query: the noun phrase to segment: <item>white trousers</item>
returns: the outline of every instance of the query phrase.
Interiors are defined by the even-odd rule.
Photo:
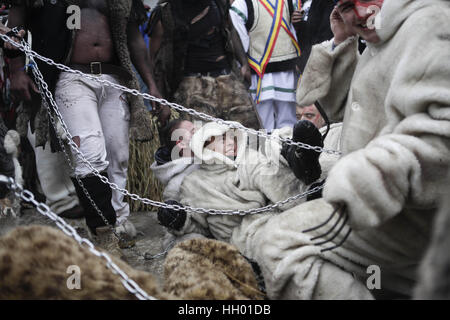
[[[54,213],[59,214],[78,205],[79,201],[73,184],[70,178],[70,168],[64,155],[60,152],[51,153],[49,141],[45,146],[45,148],[39,147],[35,148],[35,136],[28,127],[28,138],[33,148],[35,153],[37,173],[42,191],[46,198],[46,203]]]
[[[107,170],[109,180],[120,188],[125,188],[126,184],[129,154],[129,137],[128,133],[130,116],[128,104],[124,93],[116,89],[71,73],[62,72],[56,85],[55,98],[60,111],[67,126],[75,142],[79,144],[79,149],[86,159],[99,171]],[[117,224],[123,223],[129,215],[129,205],[123,201],[124,197],[122,193],[112,190],[112,203],[117,215]],[[92,173],[89,168],[79,157],[75,157],[75,175],[84,177]],[[118,83],[117,79],[110,75],[100,75],[99,79],[104,79],[114,83]]]
[[[259,103],[256,108],[261,119],[262,124],[264,128],[267,132],[271,132],[275,129],[281,128],[287,126],[292,127],[297,123],[296,116],[296,104],[295,102],[275,100],[266,100]]]

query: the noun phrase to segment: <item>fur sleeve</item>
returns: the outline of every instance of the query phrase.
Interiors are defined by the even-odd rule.
[[[313,46],[310,56],[307,63],[296,94],[297,105],[304,106],[310,105],[319,100],[325,109],[331,121],[336,122],[342,121],[344,108],[352,77],[358,58],[358,43],[357,38],[351,37],[332,50],[332,40]]]
[[[204,213],[193,212],[186,209],[186,214],[187,214],[185,223],[182,228],[178,231],[171,230],[172,233],[179,236],[186,234],[192,233],[196,233],[207,236],[210,236],[209,225],[207,219],[208,214]],[[199,172],[194,172],[188,175],[184,178],[179,191],[180,195],[180,202],[184,205],[192,206],[195,207],[199,205],[196,203],[195,192],[192,190],[197,190],[197,186],[198,176]]]
[[[285,200],[290,197],[297,195],[306,191],[308,186],[307,186],[297,179],[287,164],[280,159],[278,163],[268,162],[257,165],[251,173],[252,188],[260,191],[267,200],[266,205],[268,205]],[[278,208],[278,210],[283,211],[293,207],[303,202],[306,199],[302,198],[295,201],[290,202]]]
[[[412,41],[408,41],[393,75],[390,88],[387,93],[384,108],[387,115],[388,123],[379,136],[373,140],[363,149],[349,154],[340,160],[330,172],[324,192],[325,200],[334,203],[345,203],[349,210],[351,223],[355,229],[377,226],[408,208],[425,209],[437,208],[437,201],[443,192],[443,187],[447,182],[446,175],[450,162],[450,64],[450,44],[449,37],[439,35],[441,29],[437,28],[435,34],[430,33],[419,35]],[[417,30],[423,30],[416,26],[412,26]],[[433,30],[431,27],[424,30]]]

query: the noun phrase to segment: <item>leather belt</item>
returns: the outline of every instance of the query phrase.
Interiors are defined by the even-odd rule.
[[[70,64],[69,67],[76,70],[89,74],[94,75],[100,75],[105,74],[118,76],[122,80],[128,81],[132,80],[132,75],[124,68],[116,65],[99,62],[92,62],[88,64]]]

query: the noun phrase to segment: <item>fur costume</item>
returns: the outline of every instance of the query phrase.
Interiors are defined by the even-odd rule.
[[[81,299],[85,300],[120,299],[135,299],[136,297],[127,291],[121,282],[121,278],[106,267],[106,262],[100,258],[95,256],[61,231],[47,226],[29,226],[16,228],[8,234],[0,238],[0,299]],[[258,299],[263,297],[257,288],[256,280],[250,265],[231,245],[211,240],[200,240],[196,239],[179,245],[167,255],[164,272],[166,277],[164,291],[159,287],[158,283],[150,273],[134,269],[119,259],[110,257],[116,264],[148,294],[160,299]],[[81,289],[69,290],[67,284],[72,274],[67,272],[68,266],[77,265],[81,272]]]
[[[191,148],[197,158],[201,158],[202,162],[199,169],[186,176],[182,183],[180,194],[182,204],[205,208],[242,210],[264,206],[268,204],[280,201],[297,194],[306,191],[307,187],[298,180],[291,171],[285,159],[280,156],[281,144],[275,140],[266,140],[265,149],[265,156],[253,150],[246,150],[246,135],[238,131],[237,147],[237,158],[233,160],[214,151],[203,147],[205,142],[212,136],[221,135],[229,130],[228,126],[209,123],[196,132],[191,141]],[[258,262],[266,257],[260,257],[258,248],[262,241],[261,237],[274,227],[272,220],[283,210],[293,211],[305,199],[300,199],[276,210],[262,214],[242,216],[208,215],[197,213],[187,212],[187,220],[181,231],[171,231],[179,234],[195,232],[207,235],[211,234],[218,239],[229,242],[235,245],[243,255]],[[324,144],[326,149],[338,149],[341,128],[341,124],[333,124]],[[323,153],[320,159],[323,168],[324,177],[338,157]],[[283,128],[275,131],[271,134],[283,138],[292,137],[292,128]],[[365,293],[365,287],[356,286],[351,288]],[[284,247],[274,248],[275,252],[283,252]],[[333,271],[336,267],[330,264],[325,267]],[[288,238],[293,237],[292,232],[283,236]],[[270,274],[264,274],[266,278],[272,279]],[[280,239],[281,235],[276,234],[274,239]],[[322,282],[329,282],[333,279],[327,278]],[[334,281],[334,285],[340,285],[340,281]],[[269,281],[270,286],[274,287],[277,285]],[[362,297],[358,292],[357,297]],[[372,296],[367,294],[368,299]],[[270,241],[270,237],[265,240]]]
[[[240,254],[236,247],[230,245],[224,242],[213,240],[193,239],[182,242],[173,248],[169,253],[164,263],[165,280],[164,291],[182,299],[194,300],[207,298],[212,299],[224,300],[237,299],[241,300],[246,299],[258,300],[263,298],[264,294],[258,290],[258,286],[251,266]]]
[[[180,193],[180,187],[183,180],[185,176],[186,176],[199,167],[198,164],[193,164],[191,158],[180,158],[175,160],[164,163],[165,164],[158,165],[156,161],[151,165],[151,169],[154,175],[163,185],[164,189],[162,197],[164,201],[171,200],[179,201]]]
[[[164,166],[153,166],[166,186],[164,194],[173,196],[172,200],[180,201],[184,205],[213,209],[226,209],[245,210],[261,207],[277,202],[306,191],[308,187],[301,183],[293,174],[285,158],[280,155],[281,145],[278,140],[266,140],[264,154],[251,149],[247,149],[247,135],[241,131],[237,131],[237,157],[233,160],[214,151],[202,147],[212,136],[221,135],[229,130],[228,126],[209,122],[196,132],[191,141],[191,147],[195,157],[195,164],[188,165],[185,159],[178,159],[170,164],[172,170],[166,171],[164,176],[158,168]],[[169,230],[174,234],[180,236],[187,234],[196,233],[214,237],[223,241],[231,242],[239,247],[246,256],[252,257],[252,249],[244,249],[247,236],[261,226],[270,215],[290,208],[304,201],[303,198],[282,206],[277,210],[244,218],[242,216],[206,215],[194,212],[187,212],[187,218],[185,224],[179,231]],[[333,124],[325,142],[326,149],[337,150],[342,124]],[[324,178],[337,158],[336,156],[323,153],[320,158]],[[292,138],[292,128],[287,127],[273,131],[272,135],[284,138]]]
[[[222,119],[240,122],[245,126],[255,129],[260,129],[260,122],[250,96],[237,67],[232,39],[234,31],[229,28],[228,21],[229,17],[228,8],[228,1],[222,0],[214,0],[221,14],[222,18],[220,33],[224,41],[224,51],[229,64],[232,70],[230,74],[215,77],[205,76],[185,76],[185,62],[188,51],[189,23],[184,21],[189,15],[186,8],[201,8],[200,1],[195,1],[195,6],[183,0],[160,0],[150,17],[149,32],[153,31],[153,26],[160,21],[164,31],[159,49],[154,59],[154,78],[160,92],[166,99],[203,113]],[[183,113],[181,117],[189,120],[193,117]],[[203,6],[210,5],[209,1],[204,1]]]
[[[59,230],[46,226],[28,226],[17,228],[0,238],[0,299],[120,299],[134,299],[133,295],[128,292],[122,284],[119,277],[113,274],[100,259]],[[171,298],[159,289],[156,280],[146,272],[135,270],[122,261],[112,256],[111,259],[144,290],[149,294],[159,298]],[[70,275],[67,270],[70,265],[75,265],[79,267],[81,272],[81,290],[70,290],[66,284]]]
[[[110,14],[109,18],[112,37],[113,39],[117,55],[121,66],[126,68],[129,73],[133,75],[132,80],[124,83],[125,86],[132,89],[140,90],[138,82],[133,70],[127,42],[127,24],[132,12],[132,4],[134,0],[107,0]],[[150,121],[150,115],[144,105],[142,97],[127,94],[128,100],[130,107],[130,139],[141,141],[151,140],[153,136]],[[142,22],[146,18],[145,15],[136,17],[137,21]]]
[[[14,162],[12,156],[5,147],[4,143],[6,135],[7,135],[8,129],[0,117],[0,173],[8,177],[15,177],[15,171]],[[4,197],[8,192],[7,188],[3,185],[0,185],[0,199]]]
[[[22,168],[18,159],[19,154],[20,138],[19,134],[14,130],[5,131],[8,130],[1,120],[0,122],[0,174],[4,175],[8,177],[12,177],[17,184],[23,185]],[[0,185],[0,224],[5,222],[1,219],[9,216],[14,217],[20,215],[21,201],[15,197],[13,195],[4,185]]]
[[[154,68],[155,80],[162,95],[169,100],[173,100],[174,95],[178,88],[184,76],[185,62],[185,58],[188,47],[188,40],[189,25],[183,20],[187,13],[183,11],[183,4],[186,0],[159,0],[158,4],[151,14],[149,25],[149,32],[151,33],[155,24],[160,20],[164,31],[164,33],[160,48],[156,55],[154,63]],[[228,3],[224,0],[218,0],[215,2],[223,15],[223,23],[221,32],[226,42],[225,46],[227,58],[232,65],[234,57],[230,31],[227,26],[228,12]],[[195,1],[198,5],[201,1]]]
[[[450,2],[439,0],[385,0],[377,21],[381,22],[381,28],[376,30],[381,40],[378,44],[369,44],[363,54],[359,57],[356,38],[349,38],[332,50],[331,41],[314,46],[297,93],[298,103],[305,106],[319,99],[332,120],[344,117],[341,141],[342,157],[330,171],[324,189],[324,198],[306,203],[273,218],[259,234],[258,260],[266,280],[269,298],[311,299],[324,298],[367,298],[370,294],[364,285],[369,276],[366,268],[371,265],[379,266],[381,271],[381,289],[371,291],[378,297],[406,297],[410,296],[417,278],[417,267],[426,249],[438,202],[448,181],[446,173],[450,162],[450,69],[448,62],[450,58],[449,26],[450,16]],[[337,215],[324,227],[308,234],[300,232],[327,220],[334,208],[332,204],[346,204],[350,222],[331,243],[316,247],[311,238],[327,231],[336,221]],[[321,252],[321,248],[330,247],[342,240],[350,225],[353,231],[342,246],[331,251]],[[322,280],[330,277],[341,283],[341,288],[349,288],[338,293],[333,285],[328,285]],[[323,266],[335,266],[335,271],[326,270]]]
[[[450,246],[450,197],[447,196],[450,194],[450,189],[447,185],[447,195],[442,198],[439,212],[436,216],[433,225],[433,236],[419,270],[419,279],[418,284],[414,291],[414,299],[450,300],[450,296]],[[450,179],[450,175],[447,177]]]
[[[299,182],[286,164],[279,164],[284,160],[281,156],[279,163],[271,162],[263,155],[252,149],[247,149],[247,135],[241,131],[236,131],[237,141],[237,159],[231,159],[219,153],[204,147],[205,142],[214,136],[220,136],[229,131],[229,126],[215,123],[207,123],[193,135],[191,142],[191,149],[197,159],[201,161],[200,168],[184,178],[180,191],[181,204],[191,206],[212,209],[222,209],[245,210],[262,207],[271,203],[277,202],[306,191],[306,186]],[[241,238],[234,234],[245,218],[241,216],[219,215],[207,215],[199,213],[188,212],[187,219],[180,233],[186,233],[195,232],[207,235],[211,233],[216,239],[228,242],[234,237]],[[249,220],[263,218],[270,213],[249,216]],[[284,205],[280,210],[294,206],[295,202]],[[250,257],[246,252],[241,251],[245,255]],[[237,245],[240,250],[244,249]],[[305,200],[300,198],[299,202]]]

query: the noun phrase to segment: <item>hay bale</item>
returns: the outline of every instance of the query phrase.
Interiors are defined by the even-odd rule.
[[[150,168],[151,164],[154,162],[154,155],[156,151],[160,146],[160,141],[156,119],[152,119],[151,125],[154,138],[151,141],[145,142],[130,141],[129,152],[129,164],[128,171],[127,190],[131,193],[157,201],[161,201],[162,197],[163,188],[161,184],[154,176]],[[154,211],[158,209],[156,208],[138,201],[134,201],[128,197],[127,201],[130,206],[130,211],[134,212],[139,211]],[[171,120],[179,117],[178,111],[172,110]]]

